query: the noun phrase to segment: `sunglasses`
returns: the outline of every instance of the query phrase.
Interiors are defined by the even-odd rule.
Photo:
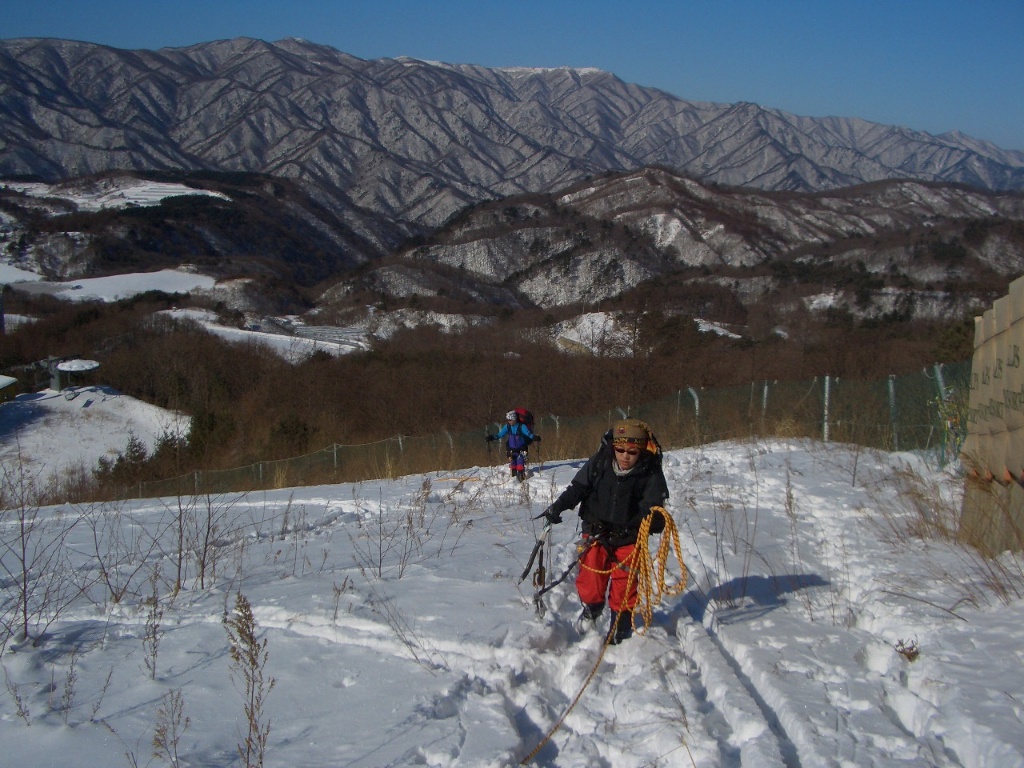
[[[639,450],[634,448],[615,447],[614,450],[617,453],[621,454],[625,453],[631,456],[635,456],[639,455]]]

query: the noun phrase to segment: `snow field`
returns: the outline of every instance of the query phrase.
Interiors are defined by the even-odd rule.
[[[8,693],[0,692],[0,742],[9,760],[57,765],[70,752],[86,768],[148,757],[159,709],[170,692],[180,691],[190,723],[178,744],[183,765],[216,766],[231,763],[245,725],[237,680],[232,678],[222,620],[240,590],[251,602],[275,683],[266,703],[269,766],[516,766],[566,717],[531,762],[540,766],[699,766],[703,768],[849,766],[1024,766],[1024,664],[1018,638],[1024,603],[983,598],[968,557],[952,543],[893,538],[891,526],[910,514],[888,478],[906,466],[943,488],[957,481],[915,457],[800,441],[725,443],[669,452],[665,465],[690,577],[686,593],[661,604],[648,631],[608,650],[588,683],[603,646],[599,633],[578,636],[573,624],[580,607],[570,580],[546,594],[543,618],[534,610],[531,581],[517,582],[541,525],[534,518],[570,480],[580,461],[538,465],[525,485],[509,479],[503,465],[345,485],[287,489],[197,500],[148,500],[76,511],[82,518],[68,539],[76,571],[90,587],[47,631],[37,648],[12,643],[3,657]],[[152,532],[156,541],[124,602],[113,604],[97,577],[95,531]],[[202,588],[194,558],[186,561],[184,589],[175,596],[168,586],[173,563],[172,523],[185,501],[200,519],[212,513],[220,531]],[[575,554],[575,516],[553,529],[545,560],[550,578],[562,573]],[[162,633],[152,678],[144,638],[152,622],[145,602],[156,567]],[[913,663],[894,650],[899,639],[915,640],[921,655]],[[74,672],[74,697],[64,706],[66,682]],[[124,560],[120,579],[137,565]]]

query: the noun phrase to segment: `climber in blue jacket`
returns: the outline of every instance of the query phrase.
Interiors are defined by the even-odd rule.
[[[497,434],[487,435],[487,441],[497,441],[507,437],[507,452],[511,474],[521,482],[526,479],[526,463],[529,444],[541,439],[539,435],[535,435],[527,424],[523,423],[515,410],[510,410],[506,415],[506,424],[502,426]]]

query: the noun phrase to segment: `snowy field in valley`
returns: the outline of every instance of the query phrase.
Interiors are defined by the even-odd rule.
[[[101,458],[116,459],[119,452],[125,452],[130,439],[135,438],[151,453],[161,435],[185,436],[188,430],[189,419],[102,386],[69,386],[60,391],[49,389],[23,394],[0,406],[0,461],[6,466],[24,465],[27,474],[43,482],[53,474],[76,469],[93,470]]]
[[[924,497],[937,517],[956,513],[962,480],[915,455],[878,453],[812,441],[723,443],[666,453],[665,466],[688,579],[684,593],[662,600],[645,632],[605,651],[598,635],[579,636],[573,626],[579,607],[570,579],[543,596],[543,616],[534,606],[532,577],[519,581],[541,526],[533,519],[569,481],[581,461],[539,462],[524,485],[510,480],[504,467],[477,467],[387,480],[208,497],[7,510],[3,517],[4,621],[16,625],[18,520],[31,515],[36,548],[59,536],[64,543],[50,573],[31,589],[30,628],[40,636],[36,645],[9,639],[2,657],[6,686],[0,693],[0,745],[8,765],[167,765],[169,727],[180,766],[232,766],[247,732],[242,678],[230,655],[224,616],[234,617],[239,592],[251,606],[266,657],[262,670],[268,689],[259,722],[268,727],[265,766],[513,766],[528,757],[538,766],[673,766],[783,768],[822,766],[1024,766],[1024,660],[1021,562],[1007,555],[995,569],[949,541],[915,539],[907,533],[920,514],[907,499]],[[66,447],[68,433],[93,451],[119,449],[139,417],[130,398],[86,390],[63,402],[70,408],[90,397],[124,408],[123,430],[101,434],[84,418],[51,422],[51,440]],[[572,513],[553,529],[545,555],[549,582],[571,565],[578,533]],[[18,422],[24,447],[34,423],[46,430],[44,419]],[[673,554],[666,584],[680,576]],[[182,590],[171,589],[180,567]]]
[[[124,208],[130,206],[150,206],[158,204],[167,197],[190,195],[202,195],[227,199],[225,195],[175,182],[171,183],[132,178],[128,176],[114,176],[89,182],[82,180],[70,183],[50,184],[39,182],[25,182],[0,179],[0,184],[29,196],[39,198],[55,198],[73,201],[77,210],[92,212],[113,208]]]

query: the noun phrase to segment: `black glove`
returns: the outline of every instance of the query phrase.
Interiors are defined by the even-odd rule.
[[[539,434],[534,436],[534,440],[535,442],[539,442],[541,441],[541,437]]]
[[[649,534],[653,535],[662,533],[665,528],[665,517],[660,513],[655,513],[652,509],[646,516],[651,518],[651,522],[649,530]]]
[[[542,515],[547,520],[549,524],[558,524],[562,522],[561,513],[551,505],[545,509]]]
[[[498,440],[497,435],[489,434],[485,436],[487,442],[492,442]]]

